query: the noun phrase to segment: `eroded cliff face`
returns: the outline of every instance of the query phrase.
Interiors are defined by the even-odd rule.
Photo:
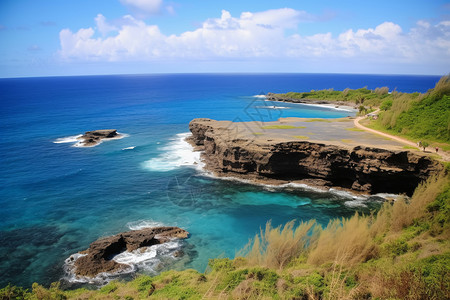
[[[419,183],[440,169],[440,164],[425,156],[421,156],[408,151],[392,151],[383,149],[360,146],[352,148],[305,141],[287,141],[267,140],[260,138],[252,139],[250,134],[247,139],[244,134],[233,134],[235,127],[230,126],[231,122],[217,121],[206,119],[195,119],[189,123],[189,127],[193,135],[191,141],[195,145],[197,150],[203,151],[202,155],[208,169],[219,175],[234,176],[241,178],[264,180],[279,180],[283,182],[307,182],[323,186],[338,187],[368,194],[383,193],[405,193],[410,196]]]

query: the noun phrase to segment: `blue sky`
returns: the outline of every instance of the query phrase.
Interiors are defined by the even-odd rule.
[[[254,1],[180,0],[0,0],[0,77],[157,73],[222,72],[266,72],[410,74],[425,74],[442,75],[450,72],[450,2],[417,0],[341,1],[260,0]]]

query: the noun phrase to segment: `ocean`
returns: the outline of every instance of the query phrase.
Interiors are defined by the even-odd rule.
[[[183,140],[189,133],[188,124],[192,119],[202,117],[220,120],[249,121],[269,121],[284,117],[337,118],[355,114],[351,111],[295,104],[279,104],[266,101],[259,95],[271,92],[308,91],[315,89],[375,88],[385,86],[401,92],[426,92],[439,80],[438,76],[303,74],[174,74],[170,75],[131,75],[0,79],[0,125],[2,137],[0,141],[0,288],[9,283],[29,287],[34,281],[45,285],[63,278],[66,286],[78,286],[88,281],[71,276],[67,257],[86,248],[96,239],[128,230],[160,225],[178,226],[191,232],[190,239],[156,247],[143,254],[122,255],[117,260],[133,264],[135,272],[155,274],[163,270],[193,268],[203,272],[207,267],[208,259],[219,257],[233,257],[269,220],[276,226],[294,219],[301,221],[314,219],[325,226],[331,218],[349,217],[357,211],[367,213],[379,207],[379,202],[331,191],[326,193],[292,185],[281,187],[261,186],[230,180],[216,179],[204,173],[197,162],[199,158]],[[75,137],[89,130],[116,128],[125,138],[104,142],[95,147],[75,147]],[[103,284],[115,276],[105,275],[92,283]],[[182,258],[174,258],[173,251],[181,247],[185,254]],[[121,275],[126,278],[135,273]]]

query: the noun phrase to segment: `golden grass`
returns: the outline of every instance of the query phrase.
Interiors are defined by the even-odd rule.
[[[301,135],[297,136],[292,136],[295,138],[303,140],[309,139],[309,137],[308,136],[304,136]]]
[[[271,222],[267,222],[265,230],[261,229],[259,235],[255,235],[254,239],[246,247],[243,251],[250,264],[264,266],[276,269],[281,269],[288,264],[291,260],[299,255],[306,250],[307,246],[314,243],[318,235],[317,227],[314,219],[307,222],[302,222],[294,229],[295,221],[288,222],[285,226],[272,227]]]
[[[369,226],[371,221],[369,217],[355,215],[348,219],[336,219],[331,221],[325,229],[321,232],[316,245],[309,254],[308,263],[316,265],[320,265],[327,262],[334,261],[339,261],[349,266],[372,258],[377,253],[373,242]]]

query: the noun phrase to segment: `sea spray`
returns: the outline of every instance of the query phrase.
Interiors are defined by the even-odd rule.
[[[160,149],[163,153],[162,153],[156,157],[144,162],[142,165],[145,169],[152,171],[163,172],[171,171],[183,166],[194,167],[201,170],[204,165],[200,158],[200,152],[193,151],[193,148],[185,139],[191,135],[190,131],[186,133],[180,133],[175,136],[168,144]]]

